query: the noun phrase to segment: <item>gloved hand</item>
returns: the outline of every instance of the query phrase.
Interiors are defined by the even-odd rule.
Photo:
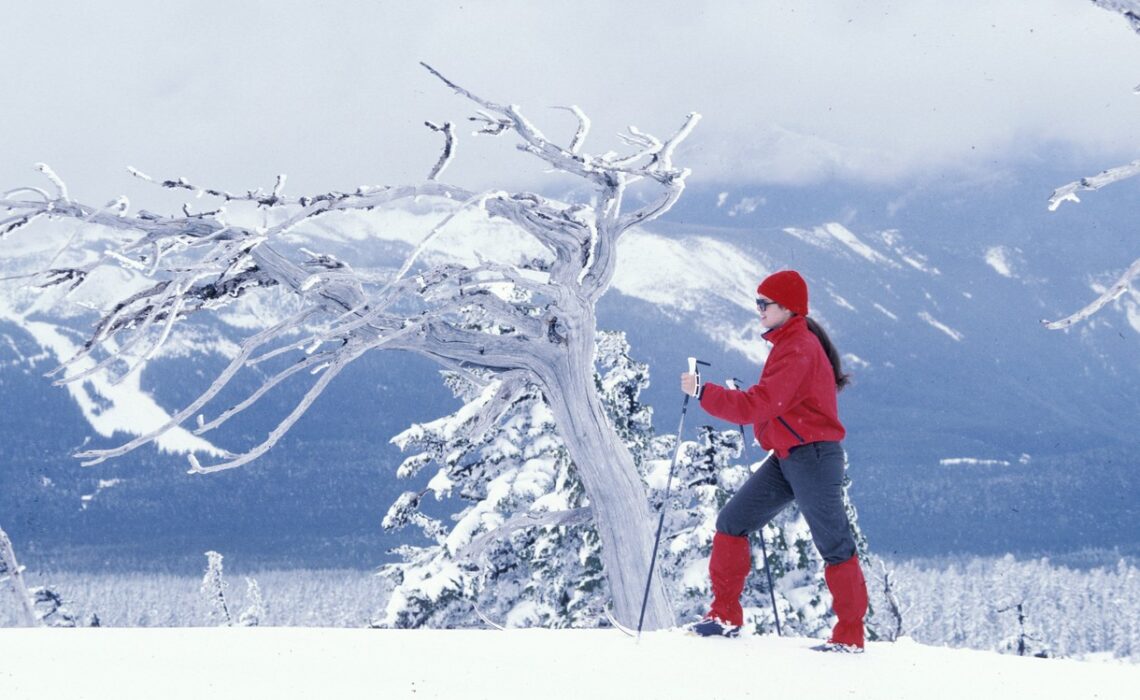
[[[694,373],[685,372],[681,376],[681,391],[693,397],[699,398],[701,392],[702,386],[699,370]]]

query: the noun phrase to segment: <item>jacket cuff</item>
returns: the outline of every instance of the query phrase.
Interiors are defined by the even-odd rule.
[[[699,403],[702,400],[706,390],[711,384],[707,384],[703,383],[698,387],[698,389],[696,397]]]

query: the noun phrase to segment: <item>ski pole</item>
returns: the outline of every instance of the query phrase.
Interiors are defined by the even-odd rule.
[[[644,617],[648,599],[664,522],[665,512],[675,468],[678,461],[682,443],[682,433],[690,395],[686,393],[683,401],[677,435],[677,446],[670,466],[665,493],[661,503],[659,520],[650,562],[648,575],[640,611],[637,630],[638,640],[642,630]],[[694,357],[688,357],[689,373],[698,374],[698,387],[699,385],[699,366],[710,367],[710,363],[701,361]]]
[[[781,626],[778,614],[777,605],[774,592],[774,586],[768,559],[765,540],[762,527],[758,532],[761,544],[762,554],[764,558],[765,570],[769,587],[774,618],[778,636],[782,636]],[[739,379],[733,378],[725,382],[730,389],[739,390],[743,384]],[[746,451],[746,447],[747,439],[745,434],[744,425],[739,426],[742,437],[742,457]]]

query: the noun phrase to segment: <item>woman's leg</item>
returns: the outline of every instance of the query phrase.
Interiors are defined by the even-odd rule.
[[[709,569],[713,600],[710,610],[706,617],[716,618],[736,627],[743,626],[743,612],[739,600],[751,566],[749,533],[760,528],[770,520],[792,500],[792,490],[782,474],[779,460],[773,455],[749,478],[718,514]]]
[[[744,537],[764,526],[791,502],[794,496],[794,490],[784,475],[781,461],[773,453],[748,479],[719,512],[716,524],[717,531],[731,536]]]
[[[795,449],[783,461],[783,472],[800,510],[808,523],[814,544],[827,565],[838,564],[851,558],[856,553],[856,546],[844,504],[843,489],[845,462],[843,450],[838,442],[810,443]]]
[[[837,443],[814,443],[797,449],[784,460],[784,473],[794,492],[796,501],[809,525],[814,543],[825,562],[825,578],[833,599],[833,610],[839,619],[829,641],[862,648],[864,644],[864,619],[868,606],[865,581],[856,553],[856,546],[843,499],[843,482],[845,463],[842,447]]]

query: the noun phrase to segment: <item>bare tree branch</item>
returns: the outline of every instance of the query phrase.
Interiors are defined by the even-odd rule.
[[[1050,211],[1055,211],[1065,201],[1080,202],[1076,192],[1081,191],[1093,191],[1140,174],[1140,159],[1128,164],[1106,170],[1093,177],[1086,177],[1058,188],[1051,194],[1048,204]],[[1140,259],[1137,259],[1112,286],[1091,303],[1067,317],[1054,321],[1042,320],[1043,325],[1050,330],[1063,329],[1088,318],[1129,289],[1132,280],[1140,276]],[[1135,32],[1140,33],[1140,0],[1092,0],[1094,4],[1105,9],[1123,14]],[[1140,86],[1134,90],[1140,93]]]
[[[454,127],[452,122],[446,122],[441,126],[427,120],[424,124],[434,131],[443,133],[445,138],[445,143],[440,157],[427,178],[430,181],[435,181],[451,161],[454,157],[455,149],[455,142]]]
[[[351,354],[341,354],[334,363],[326,369],[293,410],[269,435],[264,441],[254,448],[230,460],[214,465],[203,467],[192,453],[189,458],[192,466],[191,473],[210,473],[239,467],[255,460],[274,446],[278,441],[300,418],[320,395],[332,380],[348,364],[357,358],[362,352]]]
[[[1093,3],[1107,10],[1117,12],[1123,15],[1135,32],[1140,33],[1140,1],[1134,0],[1092,0]]]
[[[316,312],[312,308],[303,312],[255,335],[245,341],[238,354],[218,376],[207,390],[187,406],[170,418],[168,422],[150,433],[141,436],[113,450],[107,450],[80,452],[75,455],[82,459],[94,459],[84,465],[89,466],[126,453],[155,440],[163,434],[180,425],[204,406],[225,387],[245,364],[251,354],[262,345],[275,339],[284,333],[291,331],[294,326],[303,322],[306,318]]]
[[[70,202],[70,199],[67,188],[63,181],[58,176],[46,163],[37,163],[35,167],[47,177],[57,189],[57,200],[64,202]]]
[[[196,194],[206,194],[223,199],[227,202],[235,202],[244,201],[256,203],[259,207],[272,207],[283,203],[282,192],[286,179],[286,175],[280,173],[271,192],[267,193],[260,189],[248,191],[244,194],[234,194],[223,190],[193,185],[186,178],[170,179],[158,181],[133,167],[128,166],[128,171],[135,177],[157,184],[166,189],[181,189],[188,190]]]
[[[498,527],[482,534],[475,538],[465,547],[454,554],[457,560],[473,560],[483,553],[490,544],[519,530],[537,527],[570,526],[588,522],[593,515],[589,506],[566,511],[535,513],[529,512],[516,515]]]
[[[1054,190],[1048,202],[1049,210],[1054,211],[1065,201],[1079,202],[1080,200],[1075,193],[1082,190],[1093,191],[1140,174],[1140,159],[1126,165],[1106,170],[1095,176],[1083,178],[1065,185]]]
[[[1042,324],[1049,330],[1057,330],[1067,328],[1090,317],[1111,302],[1117,299],[1130,289],[1132,280],[1140,276],[1140,259],[1136,259],[1118,280],[1095,300],[1070,316],[1054,321],[1042,320]]]
[[[559,106],[554,108],[569,111],[574,114],[578,121],[578,126],[569,146],[569,152],[576,155],[580,150],[590,129],[591,123],[586,114],[576,105],[572,105],[568,107]]]

